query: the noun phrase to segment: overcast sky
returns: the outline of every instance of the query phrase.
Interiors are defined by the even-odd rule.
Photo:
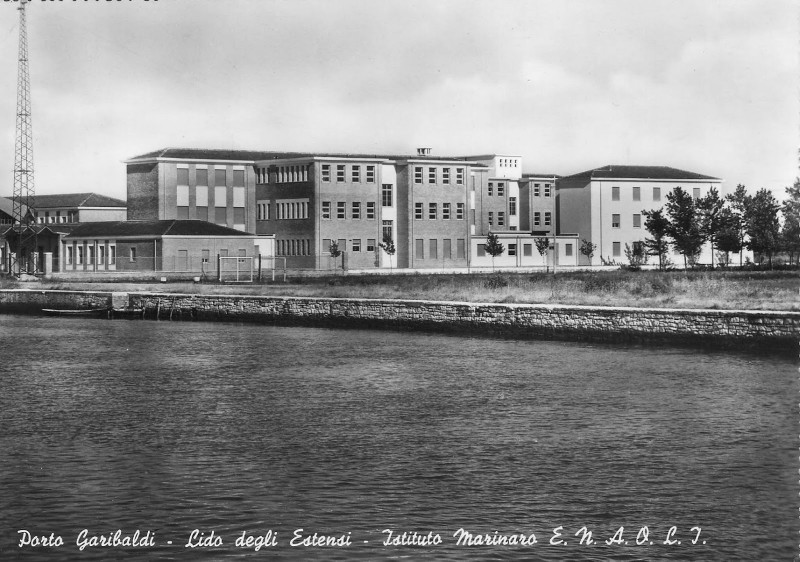
[[[792,0],[519,0],[151,0],[33,2],[27,9],[32,91],[37,194],[94,191],[125,199],[125,158],[164,147],[190,147],[343,152],[412,153],[419,146],[430,146],[437,155],[504,153],[522,156],[524,170],[566,175],[607,164],[667,165],[723,178],[726,191],[743,182],[750,189],[768,187],[780,197],[798,174],[798,140],[800,136],[798,7]],[[0,192],[12,194],[18,28],[16,4],[0,3],[0,88]]]

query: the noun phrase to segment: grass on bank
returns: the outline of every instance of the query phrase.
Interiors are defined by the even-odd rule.
[[[379,275],[345,275],[289,278],[287,283],[241,284],[146,283],[140,282],[118,283],[99,282],[87,283],[42,281],[42,289],[142,291],[234,295],[254,295],[433,300],[475,302],[564,304],[636,307],[777,310],[800,311],[800,273],[796,271],[618,271],[597,272],[529,273]]]

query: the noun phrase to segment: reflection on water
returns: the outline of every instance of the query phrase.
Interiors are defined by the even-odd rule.
[[[332,560],[405,558],[478,559],[789,559],[795,552],[795,458],[797,377],[794,364],[784,359],[669,349],[487,339],[387,332],[270,327],[253,325],[59,319],[0,316],[4,361],[0,383],[0,511],[2,519],[1,559],[222,558],[245,556]],[[155,534],[154,547],[77,549],[76,536],[85,528],[90,536],[117,531]],[[533,546],[458,546],[453,535],[460,527],[477,534],[537,536]],[[441,534],[440,546],[383,546],[385,530]],[[349,539],[349,547],[309,548],[288,546],[296,528],[306,536],[315,532]],[[17,548],[20,528],[38,535],[62,535],[65,545],[58,548]],[[233,543],[244,531],[263,540],[270,530],[278,546],[238,548]],[[194,528],[209,542],[222,536],[222,547],[184,548]],[[586,525],[596,543],[580,545],[575,533]],[[622,525],[627,544],[605,544]],[[559,527],[566,545],[550,545],[554,527]],[[672,525],[681,544],[663,545]]]

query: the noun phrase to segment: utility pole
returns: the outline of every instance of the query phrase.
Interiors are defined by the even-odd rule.
[[[27,230],[26,215],[31,211],[35,222],[35,212],[31,207],[32,198],[35,194],[34,181],[33,149],[29,66],[25,8],[29,1],[21,0],[19,7],[19,42],[15,152],[13,191],[13,218],[17,232],[17,245],[16,268],[17,275],[21,275],[23,268],[22,260],[23,254],[23,238]],[[32,229],[34,241],[33,250],[37,251],[35,223]],[[34,263],[34,273],[37,268]]]

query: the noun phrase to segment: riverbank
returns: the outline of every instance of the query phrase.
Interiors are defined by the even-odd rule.
[[[152,283],[131,280],[124,282],[117,278],[106,281],[85,282],[53,280],[36,285],[43,289],[86,290],[137,292],[148,291],[195,294],[252,295],[330,298],[402,299],[411,300],[531,304],[545,304],[656,308],[740,310],[775,310],[800,311],[800,276],[797,271],[753,271],[731,270],[697,271],[642,271],[636,272],[615,270],[570,272],[554,274],[532,273],[394,275],[333,275],[313,277],[290,276],[287,282],[231,285],[178,282]]]
[[[2,290],[0,294],[0,312],[41,313],[42,309],[92,309],[109,312],[107,316],[180,320],[243,321],[288,325],[323,326],[504,335],[521,338],[674,343],[730,348],[755,347],[796,353],[800,336],[800,312],[776,311],[661,309],[629,307],[453,302],[416,300],[286,297],[240,295],[202,295],[194,294]]]

